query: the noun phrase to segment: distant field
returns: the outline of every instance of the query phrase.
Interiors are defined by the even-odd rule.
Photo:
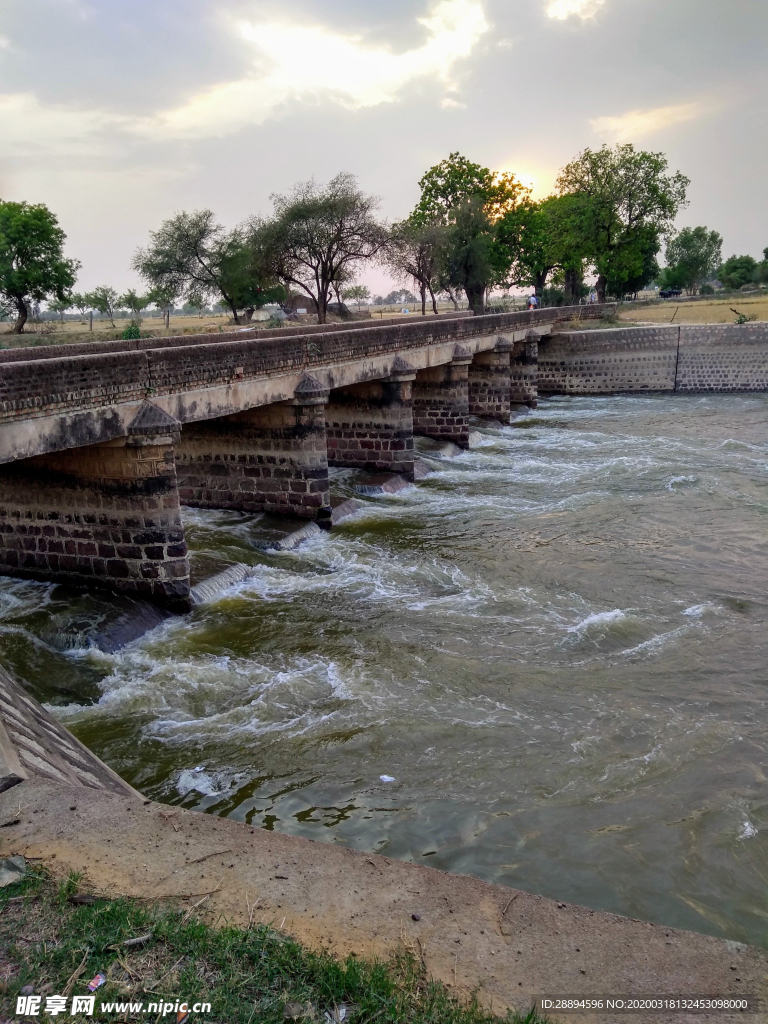
[[[94,320],[92,333],[88,327],[88,321],[67,320],[63,324],[51,320],[41,324],[28,323],[22,336],[12,335],[10,323],[0,324],[0,348],[33,347],[43,345],[69,344],[119,339],[131,321],[117,319],[114,329],[108,320]],[[238,330],[237,326],[230,323],[230,316],[226,314],[201,316],[171,316],[170,329],[166,330],[162,318],[143,318],[141,326],[142,335],[157,338],[180,335]],[[404,316],[400,307],[370,307],[371,317],[375,321]],[[254,328],[266,328],[266,322],[258,321],[241,327]],[[299,322],[309,324],[318,322],[316,316],[301,317]],[[440,303],[438,307],[440,314],[452,310],[452,305]],[[420,306],[411,306],[409,315],[420,315]],[[329,315],[329,323],[340,319]],[[353,304],[352,313],[358,312]]]
[[[732,323],[736,319],[732,309],[736,309],[761,321],[768,321],[768,293],[744,298],[716,299],[687,301],[664,300],[647,304],[626,304],[618,314],[619,320],[632,324],[654,323]],[[22,336],[12,335],[10,323],[0,324],[0,348],[66,344],[119,339],[129,323],[129,320],[117,320],[115,329],[108,321],[94,320],[93,332],[89,331],[87,321],[71,320],[59,323],[28,324]],[[166,331],[162,318],[145,318],[141,324],[142,335],[154,337],[162,337],[237,330],[235,325],[230,324],[228,314],[200,316],[171,316],[170,329]],[[396,307],[371,307],[371,319],[378,320],[406,316]],[[442,313],[451,311],[452,305],[441,303],[438,310]],[[420,314],[420,307],[409,306],[411,316]],[[302,317],[300,322],[309,323],[316,322],[316,317]],[[265,322],[257,322],[247,326],[258,328],[266,326]],[[524,308],[524,300],[519,299],[519,308]],[[329,323],[339,318],[329,317]]]
[[[617,314],[620,320],[636,323],[667,323],[671,322],[689,324],[712,323],[733,323],[736,319],[733,308],[749,316],[754,316],[760,321],[768,321],[768,293],[745,298],[712,299],[678,302],[674,300],[662,300],[649,306],[628,305]]]

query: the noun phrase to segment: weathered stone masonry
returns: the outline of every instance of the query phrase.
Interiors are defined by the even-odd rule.
[[[46,455],[0,467],[0,565],[4,574],[81,586],[106,588],[147,598],[174,609],[186,609],[189,601],[189,567],[177,489],[173,445],[178,439],[178,424],[147,403],[134,421],[125,439]]]
[[[494,350],[477,354],[469,367],[469,410],[471,415],[494,418],[504,423],[509,423],[511,386],[510,369],[510,355],[514,344],[500,336]]]
[[[415,369],[399,357],[393,364],[393,372],[388,379],[359,384],[332,391],[326,411],[326,429],[328,460],[329,465],[352,467],[370,470],[388,470],[413,478],[414,464],[412,384],[416,376]]]
[[[413,388],[413,428],[415,433],[467,447],[469,442],[469,367],[472,362],[472,354],[460,344],[454,348],[452,362],[417,371]]]
[[[203,508],[222,508],[248,512],[260,511],[289,514],[314,519],[321,510],[330,506],[325,414],[329,393],[312,377],[306,375],[296,390],[294,400],[260,407],[232,416],[186,425],[176,452],[180,499],[183,504]]]
[[[512,351],[510,371],[510,404],[526,404],[532,407],[537,406],[538,394],[538,336],[532,332],[525,341],[515,343]]]
[[[538,387],[542,393],[567,394],[606,394],[626,392],[739,392],[768,390],[768,324],[689,325],[574,332],[553,335],[539,340]]]

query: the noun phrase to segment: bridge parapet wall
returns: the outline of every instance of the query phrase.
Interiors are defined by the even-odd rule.
[[[489,336],[495,332],[522,330],[529,326],[545,326],[574,315],[601,316],[612,307],[573,307],[449,319],[428,318],[402,323],[296,333],[291,329],[246,337],[227,335],[142,340],[151,347],[133,348],[131,342],[119,342],[123,350],[104,349],[105,343],[88,346],[88,351],[73,355],[67,350],[29,349],[0,351],[0,422],[100,409],[118,404],[289,372],[324,367],[435,344]],[[68,442],[67,447],[99,439],[94,435]]]

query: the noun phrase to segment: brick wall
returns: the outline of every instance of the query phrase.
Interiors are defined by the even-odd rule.
[[[180,500],[183,504],[204,508],[232,509],[245,512],[265,511],[314,518],[320,509],[330,506],[324,404],[300,405],[286,401],[232,416],[184,426],[176,453]]]
[[[377,381],[360,384],[332,391],[325,415],[328,459],[330,465],[399,472],[412,478],[414,461],[412,383],[407,381]]]
[[[538,388],[543,393],[584,394],[649,391],[735,392],[768,390],[768,323],[738,325],[682,325],[564,333],[539,340]]]
[[[469,411],[471,415],[496,418],[503,423],[509,423],[511,386],[510,369],[510,346],[500,351],[498,350],[476,354],[469,368]]]
[[[714,392],[768,391],[768,324],[745,324],[741,325],[681,326],[677,381],[677,391]]]
[[[186,542],[181,521],[172,443],[168,440],[155,444],[112,442],[19,461],[0,468],[0,570],[3,574],[90,587],[101,587],[140,596],[170,607],[182,609],[188,607],[189,571]]]
[[[592,394],[640,391],[674,391],[678,335],[678,327],[650,327],[646,328],[591,331],[558,334],[538,340],[538,393],[573,394]]]
[[[469,447],[469,385],[468,372],[471,356],[467,351],[464,356],[455,357],[452,363],[418,371],[413,387],[413,427],[416,434],[452,442],[463,447]]]
[[[510,369],[510,404],[525,404],[535,408],[538,397],[538,359],[539,353],[538,340],[531,339],[524,342],[515,343],[512,354]]]

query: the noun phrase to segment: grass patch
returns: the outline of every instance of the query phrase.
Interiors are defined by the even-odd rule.
[[[419,959],[410,950],[402,949],[386,964],[351,956],[343,961],[327,953],[310,951],[264,924],[247,929],[215,927],[175,908],[122,898],[100,899],[84,904],[72,902],[81,889],[77,875],[58,885],[42,870],[33,868],[24,880],[0,891],[0,1020],[14,1018],[18,993],[27,985],[44,998],[50,995],[84,995],[88,981],[101,971],[108,980],[97,992],[94,1017],[68,1017],[72,1002],[68,1001],[66,1020],[176,1020],[175,1011],[164,1018],[154,1013],[101,1012],[102,1004],[168,1002],[211,1003],[211,1013],[190,1020],[236,1024],[282,1024],[287,1019],[324,1022],[343,1019],[359,1024],[546,1024],[534,1014],[497,1017],[480,1008],[475,999],[462,1004],[442,985],[429,980]],[[142,945],[127,947],[122,943],[141,936],[150,936]]]

